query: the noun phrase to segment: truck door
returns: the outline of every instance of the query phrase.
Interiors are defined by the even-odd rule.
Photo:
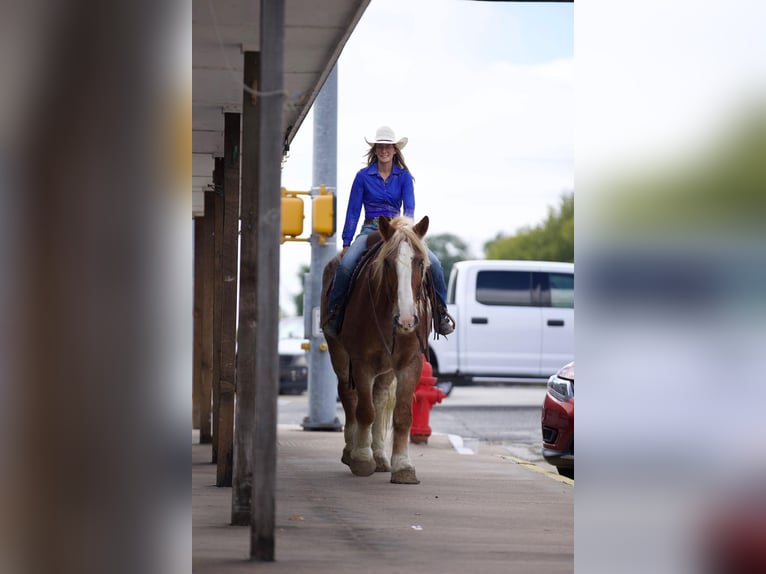
[[[548,272],[550,273],[535,273],[535,280],[540,286],[542,310],[542,332],[541,373],[544,377],[554,373],[561,367],[574,359],[574,275],[569,273]]]
[[[475,295],[467,301],[462,319],[465,329],[460,341],[465,363],[461,370],[478,375],[499,375],[540,376],[541,333],[540,329],[542,308],[533,304],[532,285],[532,273],[528,271],[496,270],[477,270],[469,281],[475,281],[475,288],[466,291]]]

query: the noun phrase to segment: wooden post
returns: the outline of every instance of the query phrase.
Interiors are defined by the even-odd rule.
[[[258,270],[256,249],[257,243],[257,217],[258,129],[256,101],[247,91],[243,90],[242,123],[242,160],[240,274],[238,345],[236,372],[236,418],[234,443],[234,470],[232,496],[232,525],[250,525],[253,472],[252,441],[255,425],[255,367],[256,363],[255,328],[257,315],[256,302],[256,278]],[[244,52],[244,86],[255,86],[259,64],[259,52]]]
[[[202,300],[200,324],[201,328],[200,379],[201,394],[200,411],[200,444],[212,443],[211,412],[213,361],[213,286],[214,264],[214,192],[206,192],[204,200],[204,217],[202,223],[202,241],[201,268],[200,273],[202,285]]]
[[[213,288],[212,318],[213,324],[212,340],[213,350],[212,373],[212,423],[213,429],[212,452],[212,460],[213,464],[218,464],[218,456],[220,413],[220,356],[221,334],[221,299],[222,269],[221,265],[222,255],[223,215],[223,158],[216,157],[213,176],[214,190],[213,197],[214,209],[213,225],[214,253],[213,276],[212,284]]]
[[[204,226],[202,217],[196,217],[194,221],[194,232],[193,309],[193,380],[192,397],[193,401],[192,424],[192,429],[201,429],[200,415],[202,403],[202,354],[203,350],[202,341],[202,316],[203,292],[202,256],[204,241]]]
[[[225,113],[223,177],[223,218],[221,261],[222,278],[221,289],[220,377],[219,386],[219,408],[217,476],[216,486],[232,486],[234,416],[236,320],[238,223],[239,219],[239,159],[240,137],[240,113]]]
[[[255,415],[258,428],[253,440],[253,459],[254,463],[251,534],[251,560],[274,561],[276,467],[277,445],[277,405],[279,380],[278,349],[279,270],[281,223],[281,167],[283,136],[285,0],[261,2],[260,26],[261,54],[258,88],[258,116],[259,120],[257,260],[260,267],[257,279],[257,305],[256,344],[259,360],[256,365]]]

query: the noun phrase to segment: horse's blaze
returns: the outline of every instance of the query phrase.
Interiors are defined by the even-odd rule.
[[[412,287],[412,262],[414,255],[413,250],[409,242],[403,241],[400,246],[396,261],[397,283],[398,281],[397,293],[398,321],[396,326],[406,331],[411,331],[417,326],[416,307]]]

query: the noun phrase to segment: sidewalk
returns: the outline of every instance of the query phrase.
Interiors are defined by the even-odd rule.
[[[272,563],[249,562],[249,527],[230,527],[231,488],[215,488],[215,466],[210,463],[211,445],[192,444],[193,532],[193,571],[201,574],[269,572],[291,574],[427,573],[440,574],[500,573],[545,574],[573,572],[573,482],[532,466],[516,463],[501,446],[482,445],[477,455],[460,455],[453,449],[446,435],[432,435],[427,445],[410,444],[410,451],[421,485],[391,485],[389,473],[378,473],[366,478],[356,477],[339,461],[343,443],[342,433],[304,431],[298,426],[280,425],[278,429],[278,464],[276,512],[276,561]]]

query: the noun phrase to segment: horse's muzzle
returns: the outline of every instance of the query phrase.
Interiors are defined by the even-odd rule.
[[[395,314],[393,318],[394,327],[398,332],[407,333],[414,331],[417,327],[419,323],[418,315],[413,315],[413,320],[411,324],[407,325],[400,323],[400,314]]]

